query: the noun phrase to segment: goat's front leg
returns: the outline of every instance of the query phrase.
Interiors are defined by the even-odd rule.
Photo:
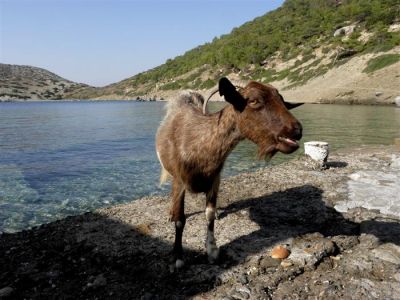
[[[218,258],[219,254],[219,249],[216,244],[214,233],[214,226],[216,215],[216,209],[217,197],[219,186],[220,181],[218,177],[214,183],[211,191],[206,194],[206,208],[205,212],[207,223],[207,228],[206,247],[207,251],[208,259],[210,263],[215,263]]]
[[[186,222],[186,218],[184,212],[184,204],[185,192],[184,185],[176,180],[174,180],[172,186],[172,206],[170,212],[171,216],[171,221],[175,223],[175,240],[173,250],[173,258],[172,256],[174,266],[178,269],[184,266],[184,262],[182,258],[183,254],[182,243],[182,238],[184,227]]]

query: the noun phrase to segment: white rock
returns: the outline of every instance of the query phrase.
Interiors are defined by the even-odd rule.
[[[400,106],[400,96],[397,96],[395,99],[395,103],[399,108]]]
[[[329,146],[327,142],[315,141],[312,141],[304,143],[305,154],[309,156],[314,160],[320,162],[326,162],[329,154]]]
[[[347,36],[354,32],[354,30],[356,26],[354,25],[350,25],[337,29],[334,33],[334,37],[340,36],[342,35]]]
[[[389,26],[388,31],[389,32],[395,32],[400,31],[400,23],[395,23],[397,24],[393,24]]]
[[[361,177],[362,176],[358,173],[354,173],[350,175],[349,174],[349,178],[352,180],[356,181],[360,179]]]

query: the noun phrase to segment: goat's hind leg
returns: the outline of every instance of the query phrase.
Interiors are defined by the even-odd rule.
[[[214,225],[216,217],[216,208],[217,196],[219,185],[219,177],[215,183],[211,191],[206,194],[207,199],[206,200],[206,208],[205,212],[207,223],[207,230],[206,247],[207,251],[208,259],[210,263],[215,263],[218,258],[219,254],[219,249],[216,244],[214,233]]]
[[[184,262],[182,258],[183,254],[182,242],[182,238],[184,227],[186,222],[186,218],[184,212],[184,202],[185,192],[184,185],[176,180],[174,180],[172,186],[172,206],[170,211],[171,217],[170,215],[170,219],[175,225],[175,238],[173,250],[173,258],[172,256],[174,267],[178,269],[184,266]]]

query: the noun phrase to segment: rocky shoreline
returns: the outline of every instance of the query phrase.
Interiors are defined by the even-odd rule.
[[[183,91],[182,89],[170,94],[168,98],[160,97],[159,98],[155,97],[147,99],[148,98],[116,98],[110,97],[87,99],[57,99],[53,100],[45,99],[41,100],[39,99],[33,100],[35,99],[14,99],[4,100],[0,99],[0,103],[30,103],[41,102],[39,103],[48,102],[101,102],[112,101],[135,102],[168,102],[168,99],[171,99]],[[349,105],[355,105],[378,106],[399,106],[394,100],[391,102],[380,102],[375,99],[371,98],[359,98],[343,99],[333,98],[331,99],[321,99],[313,101],[306,101],[307,104],[326,104]],[[223,102],[225,99],[215,97],[217,98],[210,101],[214,102]]]
[[[243,174],[223,180],[219,199],[219,218],[216,224],[216,238],[222,252],[219,262],[213,266],[208,263],[204,248],[206,229],[203,197],[191,195],[186,201],[187,223],[184,234],[184,240],[186,267],[171,274],[169,266],[169,254],[174,236],[173,226],[168,220],[169,197],[147,197],[124,204],[72,217],[17,233],[0,235],[0,298],[21,299],[276,299],[400,299],[400,198],[393,206],[393,214],[384,214],[374,206],[374,199],[358,199],[356,186],[363,190],[363,184],[399,195],[400,151],[399,146],[376,146],[340,151],[330,156],[326,169],[317,168],[305,156],[277,166]],[[290,251],[289,257],[281,261],[270,257],[270,252],[276,245],[282,245]],[[369,203],[343,210],[343,203],[359,200]],[[378,174],[395,174],[388,179],[373,178],[374,170]],[[386,205],[383,198],[379,205]],[[383,197],[394,197],[383,193]],[[369,177],[362,178],[368,171]],[[339,205],[341,210],[334,209]]]
[[[103,99],[98,98],[94,99],[70,99],[48,100],[49,99],[43,100],[14,100],[16,99],[10,100],[1,100],[0,98],[0,103],[30,103],[41,102],[39,103],[47,102],[51,103],[60,102],[103,102],[112,101],[135,102],[168,102],[168,100],[162,98],[160,99],[153,99],[149,100],[143,99],[109,99],[105,98]],[[393,102],[378,102],[372,99],[350,99],[342,100],[334,99],[332,100],[323,100],[312,102],[307,102],[307,104],[326,104],[349,105],[355,105],[378,106],[400,106]],[[223,102],[223,99],[219,99],[217,100],[210,100],[213,102]],[[175,93],[178,94],[179,92]]]

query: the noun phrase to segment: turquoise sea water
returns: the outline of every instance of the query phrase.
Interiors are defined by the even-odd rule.
[[[163,116],[165,103],[159,102],[36,102],[0,103],[0,231],[13,232],[55,220],[68,215],[78,214],[101,207],[124,202],[147,195],[168,193],[168,187],[158,188],[159,166],[154,149],[154,135]],[[303,124],[304,130],[303,142],[311,140],[321,140],[329,142],[333,150],[360,144],[390,144],[396,136],[400,135],[400,109],[392,107],[348,106],[332,105],[305,105],[293,111]],[[231,154],[225,166],[224,177],[264,166],[266,162],[256,160],[256,147],[248,142],[243,142]],[[278,155],[269,163],[278,163],[301,153],[301,149],[296,154],[288,156]],[[220,102],[213,106],[222,106]]]

